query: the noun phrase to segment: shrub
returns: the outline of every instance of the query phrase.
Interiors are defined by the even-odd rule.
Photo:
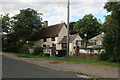
[[[34,48],[34,52],[33,55],[40,55],[38,54],[43,53],[43,48],[40,46],[38,46]]]
[[[27,49],[29,49],[29,45],[26,44],[22,46],[18,51],[18,53],[29,54],[29,50]]]
[[[6,46],[8,47],[4,47],[3,46],[2,51],[6,52],[10,52],[17,53],[18,52],[16,47],[14,46]]]
[[[114,55],[108,54],[104,51],[102,52],[100,52],[102,53],[98,55],[99,59],[100,60],[112,62],[119,62],[120,60],[120,55],[118,55],[112,54]]]
[[[98,56],[99,60],[107,61],[108,57],[107,59],[108,55],[104,52],[106,51],[102,51]]]

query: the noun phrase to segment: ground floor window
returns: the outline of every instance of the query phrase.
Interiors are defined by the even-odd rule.
[[[67,44],[65,43],[62,44],[62,49],[67,49]]]
[[[43,45],[43,47],[46,47],[46,45]]]

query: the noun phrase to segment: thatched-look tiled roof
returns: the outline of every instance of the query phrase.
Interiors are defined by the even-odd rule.
[[[53,37],[57,37],[60,31],[64,24],[65,26],[65,23],[59,23],[61,24],[57,24],[53,25],[43,28],[32,36],[27,39],[28,41],[32,41],[40,39],[49,38]]]

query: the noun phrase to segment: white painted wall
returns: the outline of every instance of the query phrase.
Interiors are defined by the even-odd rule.
[[[76,40],[82,40],[82,39],[78,34],[75,39],[74,39],[72,43],[70,43],[70,45],[69,49],[71,54],[70,55],[76,54],[75,53],[75,49],[74,48],[76,45]],[[80,42],[79,45],[81,46]]]
[[[35,45],[38,46],[42,46],[43,48],[43,45],[50,45],[51,48],[53,42],[55,45],[57,42],[57,37],[55,37],[55,41],[52,41],[51,38],[47,38],[47,41],[46,42],[42,41],[45,39],[41,39],[35,42]]]
[[[103,39],[102,38],[96,41],[97,46],[98,45],[102,45],[102,44]]]
[[[62,48],[61,44],[57,44],[64,38],[62,37],[67,36],[67,29],[65,25],[64,24],[58,35],[56,47],[56,49],[62,49]]]
[[[102,42],[104,37],[104,33],[102,33],[96,36],[91,39],[89,39],[89,42],[95,42],[96,40],[96,45],[102,45]]]

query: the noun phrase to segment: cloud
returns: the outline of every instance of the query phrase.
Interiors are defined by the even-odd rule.
[[[14,2],[15,0],[12,0],[13,2],[2,2],[0,4],[2,4],[2,12],[0,10],[0,13],[6,13],[10,13],[10,16],[12,16],[19,13],[19,10],[23,9],[30,8],[37,10],[38,10],[38,12],[43,14],[42,18],[44,19],[42,20],[47,20],[49,21],[49,25],[56,24],[56,23],[60,23],[61,21],[66,22],[67,20],[66,21],[67,17],[67,3],[65,2],[58,2],[60,3],[56,2],[37,2],[37,0],[18,0],[17,1],[18,2]],[[88,0],[82,1],[84,0],[79,0],[82,2],[71,2],[70,5],[70,17],[71,15],[70,19],[71,21],[75,21],[82,17],[86,14],[88,14],[92,13],[93,15],[97,15],[102,14],[107,15],[107,13],[103,8],[104,4],[105,6],[105,0],[104,1],[104,2],[97,2],[93,0],[90,1],[92,2],[88,2]],[[3,0],[6,1],[8,0]],[[76,18],[73,18],[74,17]],[[102,20],[102,17],[101,18]]]
[[[69,0],[2,0],[4,1],[0,1],[3,2],[67,2]],[[70,0],[70,2],[105,2],[109,0],[107,0]],[[117,0],[112,0],[115,1]]]
[[[51,25],[63,22],[67,21],[67,20],[66,16],[51,16],[49,17],[44,17],[44,20],[49,20],[49,23],[47,24]]]
[[[103,8],[104,5],[106,4],[104,2],[86,2],[85,4],[83,1],[82,3],[77,3],[77,5],[75,5],[76,3],[73,3],[73,5],[71,5],[71,14],[73,16],[73,15],[80,14],[80,17],[81,15],[85,15],[86,13],[92,13],[92,14],[100,14],[100,13],[105,13],[106,14],[106,11]],[[72,4],[72,3],[71,4]],[[79,16],[79,15],[78,16]]]

